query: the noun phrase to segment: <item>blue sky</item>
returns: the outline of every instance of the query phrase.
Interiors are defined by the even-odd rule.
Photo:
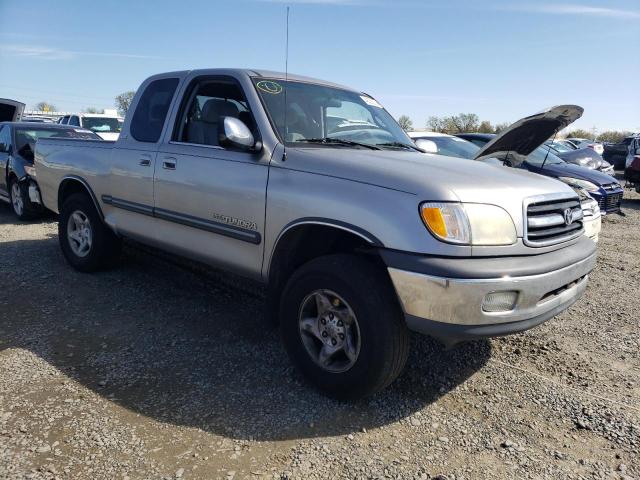
[[[0,0],[0,96],[21,100],[29,106],[46,99],[62,110],[77,111],[87,107],[113,108],[113,98],[120,92],[136,88],[146,76],[163,71],[208,67],[247,67],[284,70],[285,5],[291,5],[289,71],[327,79],[363,90],[377,98],[395,116],[409,114],[417,128],[423,126],[429,116],[472,112],[493,122],[511,121],[558,103],[577,103],[585,108],[585,116],[574,125],[583,128],[640,130],[640,0],[582,0],[576,3],[548,0],[513,1],[345,0],[314,0],[156,1]]]

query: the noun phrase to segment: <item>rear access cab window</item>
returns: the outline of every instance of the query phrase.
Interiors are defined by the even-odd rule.
[[[130,133],[135,140],[142,142],[154,143],[159,140],[174,94],[179,82],[178,78],[164,78],[153,81],[147,86],[140,99],[135,110],[130,129]]]

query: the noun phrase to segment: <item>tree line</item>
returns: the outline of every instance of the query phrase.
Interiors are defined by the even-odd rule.
[[[430,116],[427,120],[424,128],[430,131],[449,134],[468,133],[499,133],[511,124],[508,122],[493,124],[487,120],[480,120],[478,115],[471,113],[461,113],[457,115],[445,116]],[[602,142],[618,143],[624,138],[632,134],[632,132],[624,131],[604,131],[596,136],[595,140]],[[593,132],[582,129],[575,129],[561,132],[560,136],[564,138],[579,138],[594,139]],[[406,131],[410,131],[414,130],[413,121],[406,115],[401,115],[398,119],[399,125]]]

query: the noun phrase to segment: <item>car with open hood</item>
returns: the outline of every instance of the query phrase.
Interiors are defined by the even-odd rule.
[[[20,119],[25,108],[25,104],[14,100],[4,99],[0,99],[0,122],[7,122],[16,121]]]
[[[437,154],[466,159],[473,160],[481,150],[479,146],[467,140],[451,135],[442,133],[426,131],[413,131],[408,133],[409,137],[413,139],[417,146],[427,153]],[[597,242],[601,228],[601,216],[599,206],[596,200],[591,197],[585,189],[576,186],[572,186],[580,198],[581,205],[583,212],[583,223],[586,236]]]
[[[519,332],[543,323],[573,304],[583,293],[596,258],[596,245],[584,236],[583,214],[577,193],[564,183],[525,171],[440,155],[425,155],[374,97],[358,90],[317,79],[268,71],[239,69],[208,69],[164,73],[148,78],[136,92],[117,142],[44,139],[36,143],[36,170],[44,205],[59,214],[59,240],[63,255],[72,267],[85,273],[107,267],[117,256],[122,238],[129,238],[264,282],[267,294],[266,311],[280,326],[283,343],[291,359],[306,378],[332,396],[356,399],[383,389],[400,374],[407,358],[410,330],[432,335],[447,344]]]
[[[561,105],[519,120],[498,134],[468,133],[455,134],[457,137],[465,139],[477,145],[480,149],[475,158],[480,160],[485,159],[497,159],[505,165],[519,168],[560,180],[569,185],[585,189],[599,204],[602,214],[616,213],[620,211],[623,194],[622,186],[611,176],[600,172],[566,162],[541,145],[582,115],[583,108],[572,105]]]

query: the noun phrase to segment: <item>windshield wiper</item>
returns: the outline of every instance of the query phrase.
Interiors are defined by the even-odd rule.
[[[313,138],[296,140],[296,142],[320,143],[325,144],[333,144],[351,146],[358,146],[375,150],[380,150],[380,148],[374,145],[343,139],[324,137],[326,138]]]
[[[424,152],[419,148],[416,146],[400,142],[395,141],[393,142],[379,143],[375,145],[381,147],[387,146],[385,147],[397,147],[415,150],[420,152]]]

